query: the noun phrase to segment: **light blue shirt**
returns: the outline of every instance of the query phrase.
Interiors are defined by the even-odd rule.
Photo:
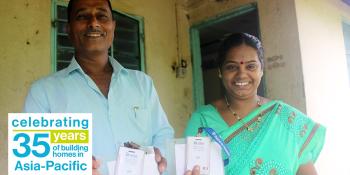
[[[116,159],[117,147],[127,141],[132,141],[141,145],[158,147],[164,155],[165,151],[165,143],[167,139],[173,138],[174,132],[168,121],[165,113],[160,103],[151,78],[142,72],[133,70],[126,69],[119,64],[116,60],[110,57],[109,60],[113,68],[113,72],[107,99],[101,92],[93,80],[86,74],[74,58],[68,67],[49,76],[33,83],[25,102],[24,112],[57,113],[92,113],[93,119],[93,155],[98,159],[102,160],[101,172],[103,175],[107,174],[107,170],[106,163]]]

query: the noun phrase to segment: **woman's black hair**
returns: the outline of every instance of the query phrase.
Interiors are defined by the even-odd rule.
[[[240,46],[243,44],[245,44],[255,49],[256,49],[259,60],[262,66],[262,68],[264,67],[263,56],[263,48],[261,43],[259,39],[256,37],[252,35],[245,33],[236,33],[232,34],[225,39],[224,40],[221,45],[218,52],[217,63],[217,64],[221,70],[221,68],[226,58],[227,54],[231,48]]]
[[[73,4],[74,4],[76,0],[70,0],[68,4],[67,11],[68,24],[70,22],[70,18],[73,6]],[[114,17],[112,12],[113,12],[110,0],[106,0],[108,4],[110,10],[112,14],[112,18],[114,21]]]

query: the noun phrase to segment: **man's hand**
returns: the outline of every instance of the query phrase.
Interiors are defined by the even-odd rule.
[[[100,166],[100,161],[98,160],[93,156],[92,157],[92,175],[101,175],[98,170],[98,169]]]
[[[162,156],[159,149],[158,148],[154,148],[155,155],[155,159],[158,165],[158,169],[161,174],[164,172],[167,166],[167,162],[165,158],[163,157]]]
[[[185,172],[185,175],[200,175],[200,168],[198,165],[194,167],[192,171],[189,170]]]

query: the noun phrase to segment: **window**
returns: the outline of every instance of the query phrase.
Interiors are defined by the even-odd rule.
[[[116,59],[122,65],[127,68],[136,70],[140,70],[144,71],[144,44],[143,25],[143,21],[140,17],[136,17],[128,15],[116,11],[112,11],[113,15],[117,22],[117,26],[115,32],[115,37],[112,45],[109,51],[109,54]],[[60,70],[68,66],[72,58],[74,51],[74,49],[69,39],[66,29],[67,21],[66,4],[57,2],[53,3],[53,17],[52,22],[53,44],[52,48],[53,52],[52,57],[53,62],[52,69],[56,71]]]
[[[343,22],[343,28],[344,38],[346,51],[346,55],[348,68],[348,72],[349,82],[350,80],[350,24],[348,23]]]

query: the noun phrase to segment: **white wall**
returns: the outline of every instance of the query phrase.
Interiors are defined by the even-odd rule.
[[[296,0],[296,8],[298,20],[299,35],[303,68],[306,99],[307,113],[327,127],[327,132],[326,143],[322,153],[316,165],[321,175],[325,174],[350,174],[349,158],[350,156],[350,146],[349,137],[350,129],[349,125],[350,121],[350,115],[349,111],[350,103],[350,95],[349,81],[343,36],[342,25],[342,18],[346,18],[350,19],[350,8],[340,1],[324,0]]]

